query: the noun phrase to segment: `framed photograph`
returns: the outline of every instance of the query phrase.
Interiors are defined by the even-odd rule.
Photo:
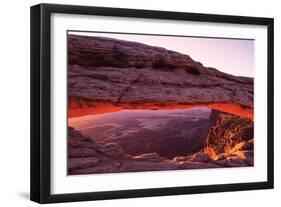
[[[273,189],[273,19],[269,18],[187,13],[160,11],[45,4],[31,6],[31,200],[41,203],[63,202],[201,193],[261,189]]]

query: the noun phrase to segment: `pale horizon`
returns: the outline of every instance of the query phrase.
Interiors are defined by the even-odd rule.
[[[142,43],[148,45],[161,47],[181,53],[190,56],[194,60],[202,63],[206,67],[212,67],[226,73],[238,76],[254,77],[254,40],[242,39],[225,39],[221,38],[193,37],[166,36],[156,35],[130,34],[126,34],[87,32],[68,32],[68,34],[80,35],[87,36],[93,36],[106,37],[118,39],[128,41],[132,41]]]

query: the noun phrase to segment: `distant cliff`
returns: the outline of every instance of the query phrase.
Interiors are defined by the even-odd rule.
[[[254,123],[252,120],[240,118],[240,117],[225,113],[220,112],[215,110],[213,110],[211,114],[211,119],[216,121],[215,122],[214,126],[210,128],[206,141],[205,146],[213,148],[217,155],[218,154],[228,152],[236,145],[241,142],[246,141],[252,140],[254,137]]]

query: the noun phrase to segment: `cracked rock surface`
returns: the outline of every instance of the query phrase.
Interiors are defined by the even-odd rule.
[[[69,54],[68,65],[68,91],[69,99],[78,103],[70,103],[70,107],[80,107],[79,101],[84,100],[88,101],[89,106],[95,106],[96,103],[103,102],[109,102],[116,105],[140,105],[148,103],[160,106],[164,106],[170,103],[185,105],[203,103],[234,103],[246,107],[252,108],[253,104],[253,78],[239,77],[227,74],[213,68],[205,67],[200,63],[195,61],[187,55],[157,47],[149,46],[141,43],[124,41],[110,38],[68,35],[68,50]]]

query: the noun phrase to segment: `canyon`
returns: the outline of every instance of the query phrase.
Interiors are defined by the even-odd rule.
[[[69,120],[68,135],[68,175],[80,174],[150,171],[159,170],[194,169],[232,167],[245,167],[254,165],[253,100],[253,78],[236,76],[224,73],[214,68],[206,67],[185,54],[139,43],[102,37],[92,37],[73,35],[68,35],[68,116]],[[102,131],[111,132],[110,136],[84,129],[71,122],[77,118],[117,113],[117,117],[125,113],[127,118],[135,110],[135,114],[129,120],[120,122],[116,121],[106,128],[98,129]],[[141,111],[142,116],[150,111],[155,111],[171,118],[157,132],[157,136],[152,132],[155,128],[149,130],[154,123],[152,117],[159,124],[163,118],[154,116],[147,117],[140,117],[136,111]],[[130,131],[130,136],[122,134],[122,126],[129,126],[133,124],[135,119],[139,121],[132,128],[124,130]],[[174,113],[178,110],[182,110],[175,120]],[[187,111],[194,114],[188,118]],[[200,113],[199,119],[192,119]],[[116,129],[116,125],[121,125],[120,129]],[[184,118],[179,118],[182,114]],[[111,116],[109,120],[115,118]]]
[[[253,121],[219,111],[212,110],[208,119],[200,119],[193,122],[196,125],[190,124],[191,122],[183,122],[190,119],[185,117],[183,121],[179,121],[169,127],[174,129],[174,134],[169,133],[169,128],[167,128],[171,123],[166,124],[157,131],[149,134],[149,129],[144,133],[142,128],[138,127],[134,133],[129,136],[123,134],[119,137],[115,137],[109,134],[99,137],[97,131],[93,136],[91,129],[96,130],[95,127],[85,130],[90,125],[85,125],[84,128],[80,126],[83,132],[78,131],[71,127],[68,130],[68,172],[70,175],[81,174],[133,172],[146,171],[174,170],[218,168],[229,167],[246,167],[254,165]],[[112,132],[112,127],[107,130],[103,127],[103,132]],[[179,129],[186,130],[184,136],[179,136],[183,132]],[[128,131],[121,126],[120,131]],[[156,129],[151,127],[150,132]],[[188,124],[182,128],[183,123]],[[174,122],[176,118],[169,121]]]
[[[95,142],[100,144],[117,143],[126,153],[134,156],[142,154],[155,152],[164,157],[171,159],[177,156],[185,155],[196,152],[204,147],[204,143],[206,139],[209,129],[213,125],[213,121],[209,119],[211,112],[208,108],[196,108],[188,109],[166,110],[124,110],[116,112],[73,118],[69,119],[68,124],[88,137]]]

